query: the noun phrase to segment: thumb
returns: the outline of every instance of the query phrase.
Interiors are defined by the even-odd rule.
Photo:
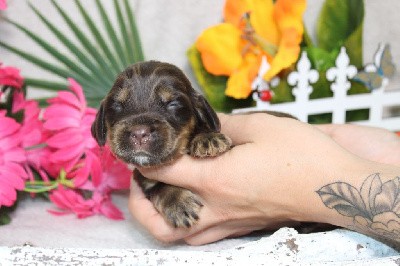
[[[210,167],[206,163],[213,159],[198,159],[191,157],[187,155],[182,156],[182,157],[170,164],[163,166],[151,168],[141,168],[137,169],[141,172],[141,174],[147,178],[161,182],[176,186],[182,187],[188,189],[192,189],[198,186],[202,177],[205,175],[206,169]]]

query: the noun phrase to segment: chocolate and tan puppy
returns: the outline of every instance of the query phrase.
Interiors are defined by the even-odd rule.
[[[144,177],[135,167],[157,167],[172,162],[185,153],[198,158],[218,156],[231,148],[232,142],[228,137],[220,133],[220,123],[216,114],[202,95],[193,89],[190,82],[181,70],[175,66],[170,64],[156,61],[148,61],[134,64],[121,73],[117,78],[112,88],[101,104],[95,120],[92,126],[92,134],[100,146],[104,146],[106,141],[115,155],[134,169],[134,176],[148,198],[171,225],[178,227],[191,227],[199,218],[198,214],[202,206],[200,199],[193,193],[186,189],[150,180]],[[275,116],[295,118],[290,115],[277,112],[265,112]]]
[[[230,149],[231,141],[228,137],[220,133],[220,123],[216,114],[203,97],[193,89],[189,81],[180,69],[171,64],[154,61],[147,61],[132,65],[119,75],[109,93],[102,102],[95,120],[92,126],[92,134],[101,147],[108,143],[112,151],[117,157],[133,167],[155,167],[170,163],[182,155],[187,154],[199,158],[216,156]],[[135,169],[134,176],[148,198],[169,223],[176,227],[191,227],[199,218],[198,214],[202,206],[200,199],[190,191],[182,188],[150,180],[146,178]]]

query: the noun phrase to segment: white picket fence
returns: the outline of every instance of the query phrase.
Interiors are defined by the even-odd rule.
[[[336,60],[336,66],[328,70],[326,74],[327,79],[333,82],[330,87],[333,93],[333,97],[318,99],[308,99],[313,89],[311,84],[316,82],[319,77],[318,71],[311,69],[311,64],[307,56],[306,51],[302,53],[301,57],[296,66],[297,71],[291,73],[288,77],[288,83],[294,87],[292,91],[295,98],[294,102],[275,104],[256,99],[256,107],[233,110],[236,113],[251,111],[264,111],[264,110],[285,112],[293,115],[302,121],[307,122],[309,115],[332,113],[332,123],[346,123],[346,111],[365,109],[369,109],[369,120],[365,121],[358,121],[353,123],[367,125],[385,128],[394,131],[400,131],[400,117],[383,117],[384,108],[391,107],[400,108],[400,90],[385,90],[388,84],[387,78],[384,79],[380,88],[374,90],[370,93],[353,95],[346,95],[351,86],[349,79],[352,79],[357,73],[357,68],[350,64],[349,58],[343,46]]]

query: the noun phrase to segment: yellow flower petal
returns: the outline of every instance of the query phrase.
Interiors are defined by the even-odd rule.
[[[293,29],[288,29],[283,33],[281,41],[277,53],[270,63],[270,68],[264,76],[265,80],[269,81],[281,71],[286,68],[290,67],[294,63],[295,63],[298,58],[300,52],[299,39],[299,35],[297,31]]]
[[[279,43],[278,52],[270,63],[271,67],[264,77],[268,81],[282,70],[292,65],[298,58],[300,51],[300,45],[304,29],[302,19],[306,4],[306,0],[278,0],[275,4],[274,15],[281,34]]]
[[[303,14],[306,7],[306,0],[278,0],[275,5],[274,15],[278,25],[279,31],[285,31],[286,29],[293,28],[300,33],[300,40],[303,33]]]
[[[278,28],[281,30],[288,28],[296,28],[302,35],[303,31],[303,27],[302,18],[304,11],[306,7],[306,0],[277,0],[275,4],[274,15],[276,20],[278,24]]]
[[[216,75],[229,75],[242,64],[241,45],[241,31],[230,23],[223,23],[207,29],[200,35],[196,42],[196,47],[201,54],[202,61],[204,66],[209,73]]]
[[[269,42],[275,45],[277,45],[279,41],[279,33],[276,22],[273,15],[274,11],[274,5],[272,0],[251,0],[251,9],[252,11],[250,15],[250,22],[256,33]]]
[[[232,24],[238,27],[244,14],[250,11],[249,0],[226,0],[224,8],[224,21]]]
[[[258,69],[261,61],[261,57],[258,57],[252,54],[247,54],[243,61],[242,65],[234,72],[232,74],[229,78],[227,84],[227,88],[225,92],[226,95],[238,99],[244,99],[248,97],[251,93],[251,84],[258,72]]]

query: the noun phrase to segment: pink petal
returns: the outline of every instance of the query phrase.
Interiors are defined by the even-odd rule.
[[[53,118],[63,119],[66,117],[73,117],[80,120],[82,115],[80,111],[77,109],[71,107],[67,105],[56,104],[49,106],[45,111],[42,117],[46,120]]]
[[[2,186],[7,184],[11,187],[15,189],[20,190],[24,189],[25,185],[25,184],[22,178],[16,174],[12,172],[8,171],[8,169],[2,168],[0,174],[0,178],[2,185]]]
[[[75,187],[79,187],[86,183],[87,180],[88,182],[91,166],[90,162],[87,161],[85,157],[85,160],[81,160],[78,164],[82,164],[82,166],[77,169],[67,177],[73,178],[74,185]]]
[[[62,149],[58,150],[52,154],[51,161],[54,162],[66,161],[71,160],[77,157],[81,157],[83,155],[84,149],[84,143],[80,143],[79,145],[76,145]]]
[[[89,162],[90,162],[91,174],[93,185],[96,187],[100,186],[103,180],[102,179],[103,172],[102,165],[99,158],[93,153],[89,151],[87,151],[86,154],[86,161]]]
[[[13,150],[7,151],[4,157],[6,162],[22,162],[26,161],[26,156],[25,151],[21,148],[16,148]]]
[[[0,0],[0,10],[4,10],[7,9],[7,5],[6,0]]]
[[[68,91],[59,91],[58,94],[57,98],[50,99],[48,102],[50,103],[54,103],[67,104],[76,108],[76,109],[80,109],[80,104],[75,95],[72,93]]]
[[[0,115],[0,138],[6,136],[7,136],[15,132],[20,128],[20,124],[15,121],[14,119],[6,117],[1,117]]]
[[[79,127],[80,125],[79,121],[77,119],[73,118],[65,118],[61,119],[50,119],[46,121],[45,121],[44,125],[43,125],[45,129],[52,130],[59,130],[64,129],[70,127]]]
[[[50,146],[56,148],[62,148],[66,146],[72,146],[79,143],[83,141],[83,137],[77,132],[78,131],[73,129],[69,130],[68,129],[66,130],[61,132],[53,136],[46,140],[46,143]]]
[[[11,206],[15,201],[17,197],[17,195],[16,190],[6,184],[1,183],[0,188],[0,205]]]
[[[86,107],[86,100],[84,95],[83,92],[81,85],[78,83],[72,78],[68,78],[68,81],[70,84],[69,88],[76,94],[80,102],[82,107]]]
[[[103,215],[111,219],[116,220],[123,220],[124,218],[123,213],[112,203],[110,199],[106,200],[101,204],[100,211]]]

